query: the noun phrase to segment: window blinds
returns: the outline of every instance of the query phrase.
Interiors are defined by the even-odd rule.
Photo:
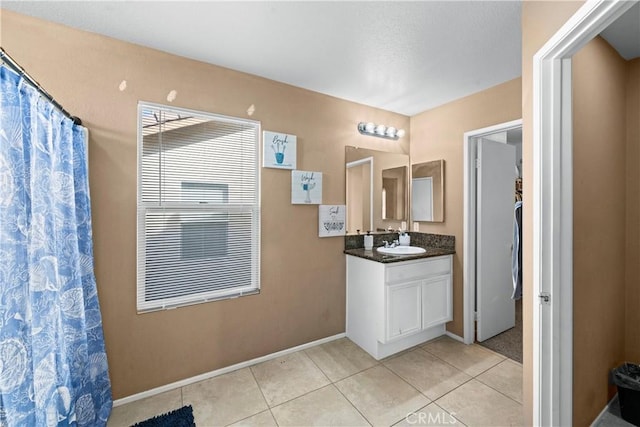
[[[259,290],[260,207],[259,190],[259,123],[255,122],[151,104],[139,104],[138,179],[138,242],[137,303],[139,312],[168,308],[255,293]]]

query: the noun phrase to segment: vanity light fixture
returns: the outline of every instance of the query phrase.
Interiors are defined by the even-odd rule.
[[[371,122],[360,122],[358,125],[358,131],[364,135],[375,136],[388,139],[397,140],[405,135],[405,131],[402,129],[397,129],[391,126],[387,127],[385,125],[379,124],[377,125]]]

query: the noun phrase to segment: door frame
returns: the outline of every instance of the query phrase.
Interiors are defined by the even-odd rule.
[[[475,319],[474,312],[476,292],[476,271],[475,267],[476,253],[476,224],[475,220],[476,214],[476,183],[475,162],[477,151],[477,139],[489,135],[522,127],[522,119],[515,120],[483,128],[465,132],[463,138],[464,150],[464,176],[463,205],[463,332],[463,340],[465,344],[471,344],[475,341],[474,325]]]
[[[533,285],[533,425],[572,425],[573,381],[573,264],[572,139],[572,88],[571,57],[637,2],[592,0],[586,2],[533,57],[533,204]],[[549,303],[542,303],[539,296],[543,291],[550,295]]]

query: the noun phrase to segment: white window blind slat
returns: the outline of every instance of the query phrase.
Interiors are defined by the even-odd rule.
[[[139,312],[163,309],[259,292],[260,214],[259,181],[259,124],[256,122],[150,104],[139,104],[138,222],[138,260],[137,299]]]

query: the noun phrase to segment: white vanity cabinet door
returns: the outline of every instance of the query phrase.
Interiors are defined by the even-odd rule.
[[[407,282],[386,286],[386,325],[385,342],[386,342],[418,332],[422,330],[422,320],[421,297],[423,282],[419,280],[417,281]]]
[[[426,329],[452,320],[452,290],[451,275],[447,274],[426,279],[422,283],[422,328]]]

